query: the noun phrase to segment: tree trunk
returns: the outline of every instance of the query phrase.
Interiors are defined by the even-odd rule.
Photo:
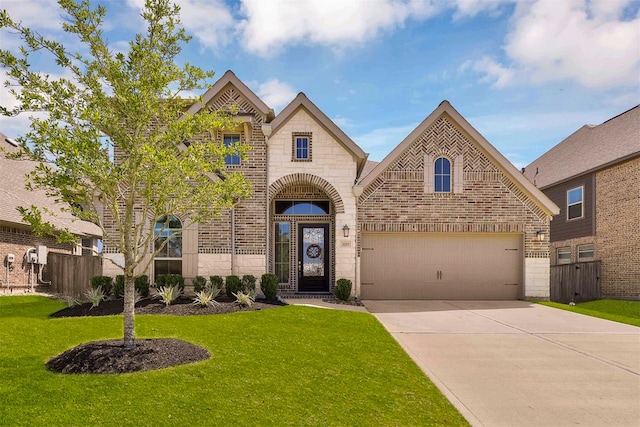
[[[125,269],[124,286],[124,307],[123,311],[124,321],[124,348],[135,348],[135,343],[134,317],[135,315],[135,297],[134,276],[130,272],[129,275]]]

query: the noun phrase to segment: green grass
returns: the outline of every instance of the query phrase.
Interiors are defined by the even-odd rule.
[[[605,319],[640,327],[640,301],[617,300],[604,299],[580,303],[573,306],[551,302],[541,302],[541,304],[561,309],[591,316]]]
[[[83,342],[122,337],[122,316],[50,319],[47,315],[64,307],[62,302],[34,296],[0,297],[0,425],[21,426],[102,426],[213,425],[217,426],[292,425],[404,426],[469,425],[371,314],[291,306],[270,310],[210,316],[136,316],[136,337],[175,337],[206,347],[213,356],[207,361],[154,371],[114,375],[65,375],[48,372],[43,364],[50,358]]]

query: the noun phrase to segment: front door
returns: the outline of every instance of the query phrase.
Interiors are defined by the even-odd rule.
[[[329,237],[329,224],[299,224],[298,229],[298,292],[329,292],[330,289],[329,284],[330,273],[329,268],[330,250]]]

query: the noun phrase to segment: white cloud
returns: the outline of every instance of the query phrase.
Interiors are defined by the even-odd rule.
[[[2,0],[2,8],[6,10],[11,18],[17,22],[21,22],[25,27],[52,30],[61,30],[62,12],[55,1],[47,0]]]
[[[512,20],[510,33],[506,36],[504,49],[509,64],[502,64],[493,58],[485,57],[473,62],[472,69],[483,74],[485,82],[493,82],[496,87],[504,87],[518,82],[540,84],[554,81],[573,80],[586,88],[599,89],[637,85],[640,81],[640,16],[637,11],[635,18],[624,15],[634,4],[634,0],[583,0],[561,1],[537,0],[533,2],[518,3]]]
[[[353,123],[350,119],[341,116],[337,116],[332,119],[331,119],[338,127],[342,128],[343,132],[345,127],[351,127]]]
[[[181,18],[185,28],[191,31],[198,40],[206,47],[217,48],[228,44],[233,36],[235,21],[231,13],[222,0],[184,0],[179,3],[181,10]]]
[[[482,83],[491,83],[496,87],[500,88],[508,86],[513,83],[516,72],[512,69],[504,67],[488,56],[485,56],[480,59],[475,61],[466,61],[460,68],[461,72],[467,69],[471,69],[484,75],[478,81]]]
[[[457,10],[454,15],[454,19],[459,19],[465,17],[473,17],[482,12],[487,12],[491,13],[496,11],[504,4],[513,2],[516,0],[456,0],[455,5]]]
[[[279,81],[278,79],[271,79],[259,85],[257,92],[257,95],[270,107],[277,111],[283,108],[294,99],[297,94],[293,88],[287,84]]]
[[[234,33],[234,29],[235,21],[229,9],[225,4],[223,0],[180,0],[175,2],[180,8],[180,17],[183,25],[203,46],[216,49],[229,43]],[[140,10],[144,7],[145,0],[126,0],[130,7]]]
[[[243,44],[248,51],[263,56],[268,56],[277,52],[285,46],[303,43],[324,45],[337,48],[355,44],[360,44],[376,36],[382,31],[391,31],[400,26],[409,18],[424,19],[439,11],[432,1],[422,0],[399,1],[395,0],[328,0],[280,1],[271,2],[262,0],[242,0],[241,12],[247,17],[240,22]]]

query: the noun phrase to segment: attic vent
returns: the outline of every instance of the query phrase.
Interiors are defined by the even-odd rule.
[[[5,141],[11,145],[15,147],[19,147],[18,146],[17,142],[12,139],[7,137],[6,139],[5,137]]]

